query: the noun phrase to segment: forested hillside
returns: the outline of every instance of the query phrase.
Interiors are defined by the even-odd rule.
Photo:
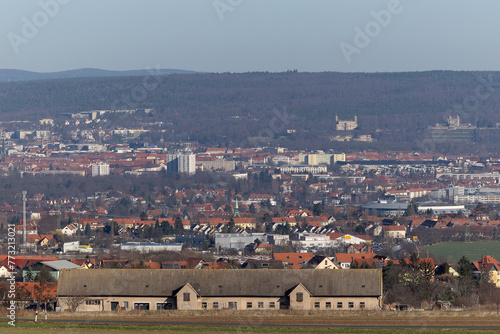
[[[279,139],[281,143],[310,147],[322,143],[335,133],[335,115],[350,120],[357,114],[360,127],[357,132],[371,134],[380,142],[411,142],[425,131],[426,127],[437,122],[445,123],[445,118],[455,105],[463,105],[462,122],[485,127],[491,127],[500,120],[498,113],[500,102],[499,86],[500,72],[467,72],[433,71],[429,72],[390,73],[306,73],[288,72],[284,73],[200,74],[175,74],[153,77],[128,77],[65,79],[8,83],[0,83],[0,115],[3,119],[52,117],[57,113],[112,108],[132,109],[152,108],[156,111],[150,115],[151,119],[163,121],[171,127],[170,135],[173,140],[197,140],[203,143],[236,144],[242,143],[249,138],[273,132],[273,139]],[[294,134],[288,135],[282,126],[276,126],[274,107],[289,115],[284,128],[297,130]],[[484,82],[494,82],[485,87]]]

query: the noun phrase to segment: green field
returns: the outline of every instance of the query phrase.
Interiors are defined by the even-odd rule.
[[[482,255],[491,255],[496,259],[500,259],[500,241],[483,241],[481,242],[472,242],[468,243],[464,242],[446,242],[424,247],[424,253],[420,255],[425,257],[426,252],[441,260],[446,258],[448,262],[456,264],[462,256],[466,256],[471,261],[479,261]]]

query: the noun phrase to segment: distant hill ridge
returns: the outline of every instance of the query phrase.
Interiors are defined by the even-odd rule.
[[[443,152],[477,152],[477,148],[466,147],[466,144],[480,143],[485,153],[500,150],[500,72],[473,72],[443,71],[384,73],[345,73],[333,72],[307,73],[290,71],[278,73],[261,72],[239,73],[199,73],[184,71],[164,70],[166,75],[157,75],[161,70],[154,70],[156,80],[143,80],[151,75],[147,70],[118,72],[86,69],[66,72],[64,79],[14,81],[16,71],[7,72],[12,82],[0,82],[0,121],[29,120],[36,122],[42,118],[54,118],[63,113],[100,109],[151,109],[155,111],[145,116],[136,115],[118,122],[120,126],[142,126],[143,122],[162,124],[162,138],[166,141],[186,140],[226,147],[241,147],[258,137],[261,143],[303,149],[310,148],[343,151],[347,148],[419,150],[426,139],[443,146]],[[428,127],[447,123],[449,115],[460,115],[460,124],[469,124],[486,130],[428,131]],[[342,120],[352,121],[357,115],[358,129],[351,131],[336,131],[337,124],[336,115]],[[360,142],[348,139],[371,135],[372,142]],[[54,78],[61,74],[39,74],[39,78]],[[450,145],[441,144],[444,137],[452,141]],[[148,142],[153,142],[155,137],[146,137]]]
[[[37,80],[58,79],[78,78],[101,77],[115,77],[138,76],[144,76],[149,74],[148,70],[138,70],[116,71],[105,70],[93,68],[85,68],[83,69],[79,69],[55,72],[48,72],[44,73],[13,69],[0,69],[0,82],[27,81]],[[171,69],[151,69],[156,74],[160,74],[164,75],[171,74],[185,74],[200,73],[198,72],[185,70]]]

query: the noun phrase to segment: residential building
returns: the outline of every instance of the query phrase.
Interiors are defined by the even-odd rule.
[[[496,288],[500,288],[500,262],[495,259],[489,255],[487,255],[482,257],[479,261],[472,262],[474,274],[478,275],[483,272],[488,273],[491,283],[495,284]]]
[[[328,235],[312,233],[305,233],[302,232],[298,233],[294,233],[293,238],[294,238],[293,242],[299,244],[303,249],[316,248],[327,248],[333,246],[333,242]]]
[[[167,171],[182,173],[191,175],[195,173],[196,169],[196,155],[189,151],[184,151],[186,152],[181,152],[173,154],[167,154]]]
[[[339,267],[329,258],[325,256],[317,255],[316,255],[304,265],[304,269],[339,269]]]
[[[289,269],[301,269],[307,262],[311,260],[314,256],[312,252],[307,252],[303,253],[273,253],[273,259],[275,260],[282,261],[285,267]]]
[[[406,227],[401,225],[397,226],[391,225],[387,226],[383,226],[384,237],[386,238],[393,239],[402,239],[406,238]]]
[[[109,164],[101,162],[96,162],[98,163],[91,164],[92,170],[92,175],[93,177],[98,176],[102,176],[109,175],[110,173],[110,168]]]
[[[386,264],[387,258],[382,256],[378,256],[377,254],[373,253],[335,253],[336,262],[341,269],[350,269],[354,265],[360,266],[366,265],[369,267],[373,267],[382,268]]]

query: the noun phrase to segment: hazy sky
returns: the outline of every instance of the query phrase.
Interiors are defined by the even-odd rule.
[[[214,72],[281,71],[292,70],[317,72],[322,71],[354,72],[444,70],[500,70],[500,44],[498,36],[500,29],[500,1],[496,0],[382,0],[121,0],[0,0],[0,68],[11,68],[45,72],[90,67],[114,70],[140,69],[154,67]]]

